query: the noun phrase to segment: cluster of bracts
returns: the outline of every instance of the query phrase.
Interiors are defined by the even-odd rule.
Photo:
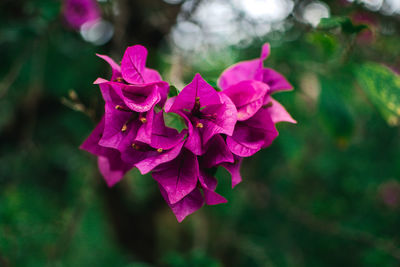
[[[191,82],[177,94],[171,97],[169,84],[163,80],[157,71],[146,67],[147,49],[139,45],[128,47],[125,52],[120,65],[107,56],[98,55],[112,67],[112,76],[110,80],[99,78],[94,83],[99,85],[105,104],[105,114],[100,122],[80,148],[98,156],[98,166],[108,185],[112,186],[121,180],[126,172],[135,167],[143,174],[150,173],[159,186],[162,195],[176,216],[179,222],[205,204],[214,205],[227,202],[224,197],[215,192],[217,181],[214,176],[218,165],[226,168],[232,176],[232,188],[241,181],[240,166],[243,158],[251,156],[261,149],[269,146],[278,135],[275,124],[282,121],[296,123],[284,107],[271,97],[274,92],[293,89],[282,75],[272,69],[263,67],[263,61],[268,57],[270,50],[269,44],[264,44],[260,58],[237,63],[224,71],[218,81],[219,90],[215,89],[204,80],[200,74],[196,74]],[[179,130],[166,126],[165,116],[172,113],[184,123],[185,127]]]

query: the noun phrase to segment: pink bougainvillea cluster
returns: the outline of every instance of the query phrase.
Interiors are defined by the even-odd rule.
[[[176,216],[179,222],[205,204],[214,205],[227,202],[225,198],[216,192],[217,180],[214,176],[216,168],[221,166],[227,169],[232,177],[232,188],[241,182],[240,167],[243,158],[252,156],[261,149],[269,146],[278,135],[275,124],[283,121],[295,123],[284,107],[271,97],[277,91],[289,90],[293,88],[282,75],[272,69],[263,67],[263,61],[268,57],[270,50],[269,44],[264,44],[260,58],[237,63],[224,71],[218,81],[219,90],[215,89],[205,81],[200,74],[196,74],[191,82],[176,95],[168,97],[170,86],[163,80],[157,71],[146,67],[147,49],[139,45],[128,47],[124,53],[120,66],[107,56],[98,55],[112,67],[112,75],[110,80],[99,78],[94,83],[99,85],[105,104],[105,114],[100,122],[80,148],[98,156],[98,166],[108,185],[112,186],[121,180],[126,172],[136,167],[142,174],[150,173],[159,186],[161,194]],[[185,127],[179,131],[166,125],[164,118],[173,113],[176,120],[183,120]]]

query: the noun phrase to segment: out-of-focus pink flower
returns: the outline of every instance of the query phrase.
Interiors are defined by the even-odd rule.
[[[377,21],[373,14],[363,11],[358,11],[352,15],[352,20],[355,25],[366,25],[369,27],[364,29],[358,34],[357,38],[357,42],[361,45],[366,45],[370,44],[374,42],[376,38],[376,33]]]
[[[379,194],[384,204],[392,208],[398,207],[400,204],[400,184],[396,181],[392,180],[394,181],[389,181],[380,185],[379,190]]]
[[[93,23],[100,19],[101,15],[100,14],[100,9],[96,0],[64,0],[63,13],[65,19],[69,26],[77,30],[79,30],[82,25],[88,23]]]

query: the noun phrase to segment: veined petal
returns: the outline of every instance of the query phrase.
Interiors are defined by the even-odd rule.
[[[148,83],[162,81],[162,78],[158,71],[149,68],[145,68],[143,72],[143,76],[144,80]]]
[[[291,116],[281,104],[277,101],[271,97],[270,96],[267,100],[267,103],[271,103],[272,104],[271,106],[267,108],[267,110],[269,113],[273,122],[275,123],[282,122],[288,122],[296,124],[298,122],[291,117]]]
[[[137,119],[132,119],[133,116],[136,116],[133,113],[124,111],[117,110],[114,105],[106,104],[105,107],[105,124],[103,134],[99,142],[101,146],[122,150],[122,144],[123,140],[129,136],[134,139],[140,125]]]
[[[186,128],[179,133],[176,129],[166,127],[164,120],[163,112],[159,112],[154,114],[154,118],[152,126],[151,140],[148,144],[156,149],[160,148],[166,150],[171,149],[181,142],[187,134]]]
[[[152,139],[152,135],[154,127],[154,118],[155,114],[154,110],[154,106],[146,113],[145,117],[143,112],[138,116],[144,116],[140,118],[139,119],[139,120],[141,124],[139,127],[135,140],[138,141],[148,144],[150,144]]]
[[[105,180],[110,187],[122,179],[125,173],[129,171],[133,166],[125,163],[121,159],[121,155],[117,150],[100,146],[98,143],[102,135],[104,127],[104,116],[103,118],[90,135],[84,142],[80,147],[80,148],[98,156],[98,163],[99,169]]]
[[[214,135],[219,134],[225,134],[229,136],[232,135],[235,125],[237,121],[237,111],[235,106],[229,97],[227,97],[224,93],[220,93],[219,96],[221,100],[222,104],[205,106],[201,113],[210,115],[216,117],[213,119],[201,119],[200,121],[204,126],[201,131],[203,143],[204,146]]]
[[[221,135],[215,135],[207,144],[206,152],[201,158],[201,166],[205,168],[211,168],[225,162],[229,162],[232,163],[234,162],[234,158]]]
[[[163,196],[167,203],[170,207],[175,215],[178,221],[178,222],[182,222],[186,217],[199,209],[204,205],[204,200],[202,195],[199,189],[197,188],[196,188],[186,196],[178,202],[173,204],[169,203],[168,195],[161,185],[159,185],[162,196]]]
[[[234,85],[242,81],[247,80],[254,80],[261,81],[262,77],[262,60],[258,59],[252,59],[254,60],[243,61],[236,64],[224,70],[218,80],[218,85],[223,91]]]
[[[125,163],[121,160],[119,152],[115,150],[114,150],[107,155],[109,156],[99,156],[98,159],[98,165],[100,172],[103,176],[108,186],[111,187],[121,180],[125,174],[125,173],[129,171],[133,166]]]
[[[166,150],[160,153],[161,152],[153,153],[149,153],[147,157],[135,164],[135,166],[140,170],[141,174],[145,174],[149,172],[161,164],[174,160],[179,154],[180,153],[183,146],[184,142],[182,139],[176,146],[169,150]]]
[[[237,109],[237,117],[240,122],[246,120],[252,116],[261,108],[264,103],[264,99],[269,91],[269,87],[265,83],[253,80],[246,80],[248,81],[243,81],[236,84],[223,91],[232,101],[235,105]]]
[[[195,155],[188,150],[185,149],[180,152],[182,153],[172,161],[163,164],[154,169],[152,175],[155,180],[161,185],[166,192],[170,203],[175,204],[186,196],[195,189],[198,180],[199,172],[199,168],[197,158]]]
[[[253,132],[257,132],[259,131],[263,133],[264,135],[264,143],[262,147],[263,148],[265,148],[272,144],[272,143],[278,135],[279,134],[277,130],[276,131],[275,123],[273,122],[268,110],[263,108],[258,112],[251,118],[243,123],[248,127],[252,129]]]
[[[221,103],[216,90],[203,79],[200,74],[196,74],[192,82],[187,85],[174,99],[173,103],[169,105],[168,110],[173,112],[180,111],[187,109],[188,110],[192,110],[195,104],[197,98],[198,98],[201,106],[205,106],[217,104]]]
[[[251,139],[247,136],[243,136],[242,132],[237,136],[231,136],[233,137],[228,136],[226,141],[228,146],[232,153],[233,153],[241,157],[249,157],[253,155],[261,149],[263,144],[264,144],[264,135],[257,134],[257,140],[246,140],[246,138]]]
[[[143,73],[145,69],[147,55],[147,50],[144,46],[138,45],[133,45],[135,46],[128,47],[125,52],[121,62],[121,70],[124,80],[131,84],[143,84],[149,81],[144,80]]]
[[[287,81],[285,77],[276,71],[272,69],[268,68],[264,68],[263,71],[263,76],[262,81],[267,84],[269,85],[272,94],[273,93],[277,91],[285,91],[292,90],[293,86]]]

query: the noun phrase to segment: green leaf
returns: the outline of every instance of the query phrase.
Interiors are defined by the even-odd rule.
[[[363,65],[356,71],[358,82],[367,95],[370,100],[378,109],[389,125],[395,126],[400,124],[400,76],[396,74],[386,67],[376,63],[368,63]]]
[[[368,26],[364,24],[358,25],[353,24],[353,23],[349,17],[344,17],[332,16],[334,17],[326,18],[322,18],[318,26],[318,29],[325,30],[329,30],[337,28],[341,28],[343,32],[349,34],[358,33],[368,27]]]
[[[181,117],[177,114],[170,112],[166,113],[165,111],[164,113],[164,117],[165,125],[168,127],[176,129],[179,132],[181,132],[186,126],[184,122],[182,117]]]
[[[169,90],[168,97],[172,97],[177,96],[179,92],[177,88],[176,87],[171,85]]]

